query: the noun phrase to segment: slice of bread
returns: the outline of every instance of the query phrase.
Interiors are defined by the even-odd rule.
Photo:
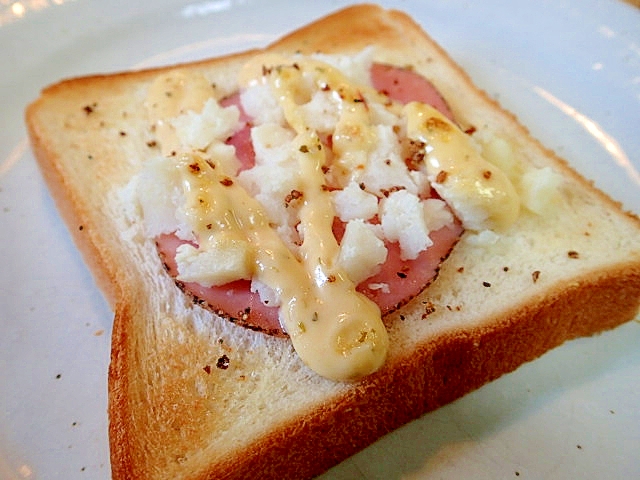
[[[442,267],[437,280],[415,300],[387,318],[390,352],[383,368],[357,383],[337,383],[317,376],[302,364],[287,339],[271,337],[238,327],[191,303],[164,270],[151,238],[146,238],[129,184],[146,160],[158,154],[144,103],[150,83],[166,68],[73,79],[46,88],[25,114],[33,150],[61,214],[115,312],[109,380],[109,431],[113,477],[118,479],[305,478],[317,475],[397,427],[459,397],[537,357],[568,340],[609,329],[636,317],[640,303],[640,221],[568,167],[564,161],[538,143],[518,121],[475,87],[465,73],[406,15],[372,6],[354,6],[301,28],[268,47],[272,52],[354,53],[373,46],[374,60],[402,67],[409,66],[432,81],[447,101],[462,129],[471,129],[488,155],[516,157],[518,164],[541,170],[548,166],[562,177],[561,193],[543,214],[522,213],[514,226],[496,236],[466,233]],[[237,90],[236,77],[241,66],[258,51],[254,51],[180,66],[204,74],[222,96]]]

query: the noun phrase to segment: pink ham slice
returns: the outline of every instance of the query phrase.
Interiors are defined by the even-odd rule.
[[[414,297],[423,291],[436,277],[441,263],[445,260],[458,240],[463,230],[458,221],[453,224],[430,233],[429,237],[433,241],[433,245],[419,254],[417,258],[410,260],[402,260],[399,244],[385,241],[385,246],[388,252],[386,260],[378,273],[366,279],[357,286],[357,290],[364,294],[378,305],[383,315],[390,313],[408,302]],[[334,224],[334,236],[340,241],[344,232],[344,225],[337,218]]]
[[[194,282],[183,282],[176,280],[178,287],[193,298],[195,302],[225,318],[245,327],[262,331],[270,335],[283,336],[278,316],[278,308],[264,305],[257,294],[250,291],[250,281],[242,280],[236,281],[222,286],[206,287]],[[185,242],[172,234],[165,234],[156,238],[157,249],[167,271],[173,278],[177,277],[178,271],[175,259],[177,247]]]
[[[419,254],[415,260],[401,260],[399,244],[386,242],[388,253],[387,259],[380,272],[358,285],[357,289],[377,304],[384,315],[397,309],[408,302],[424,290],[436,277],[441,264],[447,257],[457,242],[462,232],[462,227],[455,223],[452,227],[445,227],[430,234],[433,245]]]
[[[240,162],[240,170],[252,168],[255,164],[255,154],[253,145],[251,139],[251,133],[252,119],[246,113],[242,107],[239,93],[235,93],[220,102],[223,107],[235,105],[240,111],[240,121],[244,126],[228,139],[226,143],[235,147],[236,155]]]
[[[454,247],[464,230],[457,222],[453,226],[440,229],[430,235],[433,245],[413,260],[401,260],[399,244],[386,242],[388,257],[378,273],[362,282],[357,289],[376,303],[384,315],[396,310],[423,291],[436,277],[440,266]],[[192,282],[187,283],[176,280],[176,284],[197,303],[242,326],[276,336],[285,336],[278,319],[278,308],[265,305],[261,302],[258,294],[250,292],[250,281],[238,281],[221,286],[208,288]],[[431,105],[453,121],[453,115],[443,98],[430,82],[413,71],[381,64],[373,64],[371,71],[372,83],[376,89],[398,102],[420,101]],[[244,127],[226,141],[234,146],[241,165],[240,170],[251,168],[255,163],[255,154],[250,138],[251,118],[242,110],[239,94],[235,94],[222,101],[223,106],[236,105],[240,109]],[[178,273],[175,258],[176,249],[183,241],[170,234],[159,236],[156,240],[158,251],[169,274],[175,279]],[[341,239],[343,226],[337,221],[333,231],[337,239]]]
[[[413,101],[417,101],[431,105],[454,122],[453,114],[448,105],[437,89],[425,78],[409,69],[401,69],[390,65],[374,63],[371,69],[371,77],[372,83],[375,89],[385,94],[392,99],[401,103],[405,104]]]

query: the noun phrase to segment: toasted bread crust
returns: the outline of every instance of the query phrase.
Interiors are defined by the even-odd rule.
[[[384,369],[324,408],[313,412],[302,420],[297,419],[245,451],[236,455],[227,463],[197,478],[217,478],[234,479],[249,478],[253,472],[264,472],[264,478],[281,479],[312,478],[372,443],[382,436],[430,411],[453,401],[571,339],[591,335],[617,326],[636,316],[640,295],[640,270],[623,268],[599,279],[585,279],[575,287],[556,292],[537,305],[525,305],[488,327],[453,332],[435,342],[423,345],[408,355],[389,364]],[[585,311],[585,297],[604,307],[598,313]],[[299,438],[311,439],[300,443]],[[620,300],[622,308],[615,306]]]
[[[215,341],[173,316],[195,317],[214,323],[216,335],[237,341],[237,346],[253,342],[254,332],[237,333],[237,327],[221,325],[211,314],[193,311],[195,307],[165,307],[161,300],[147,298],[156,292],[138,278],[139,271],[129,273],[122,259],[131,257],[118,232],[105,232],[103,199],[91,198],[91,190],[106,194],[116,184],[122,185],[133,170],[121,156],[145,154],[144,135],[136,131],[121,135],[115,123],[112,130],[96,132],[97,126],[85,128],[82,108],[104,92],[115,98],[131,100],[133,109],[142,108],[141,89],[166,68],[69,80],[46,89],[27,111],[27,123],[34,153],[63,217],[99,285],[115,311],[109,379],[109,432],[113,478],[297,478],[309,478],[326,470],[397,427],[463,395],[537,357],[568,340],[610,329],[635,317],[640,306],[640,248],[637,240],[626,239],[626,258],[615,254],[547,283],[541,280],[524,300],[496,308],[479,319],[467,318],[457,326],[447,312],[420,323],[422,301],[440,299],[458,273],[454,271],[471,258],[463,244],[433,287],[391,317],[393,339],[409,342],[410,349],[396,348],[381,371],[356,384],[333,386],[301,374],[299,365],[285,357],[290,353],[286,338],[260,341],[257,349],[276,353],[274,363],[255,368],[262,377],[292,376],[287,388],[305,390],[311,399],[306,403],[294,391],[291,414],[276,415],[265,427],[221,447],[212,440],[233,430],[218,417],[227,415],[223,392],[235,400],[234,386],[243,392],[253,365],[249,364],[233,382],[222,375],[229,372],[201,372],[222,351]],[[566,162],[531,138],[526,129],[472,84],[468,76],[405,14],[368,5],[348,8],[286,36],[268,48],[278,51],[357,51],[373,42],[381,44],[381,60],[426,71],[446,98],[462,97],[450,104],[465,126],[476,124],[487,114],[523,143],[532,158],[543,158],[588,194],[615,223],[617,236],[640,231],[640,219],[621,210],[619,205],[567,166]],[[206,71],[235,72],[237,66],[256,51],[183,66]],[[50,122],[60,122],[59,114],[71,140],[54,140]],[[89,161],[76,151],[90,145],[101,162]],[[182,293],[167,288],[167,304],[180,305]],[[77,169],[92,168],[92,188]],[[416,339],[406,340],[406,324],[417,328]],[[194,382],[216,394],[208,397],[195,390]],[[471,98],[479,113],[464,110]],[[153,282],[153,288],[165,289],[162,279]],[[275,403],[278,392],[265,392]],[[161,263],[157,258],[157,275],[163,275]],[[241,423],[245,418],[236,411],[234,419]],[[588,245],[583,237],[577,244]]]

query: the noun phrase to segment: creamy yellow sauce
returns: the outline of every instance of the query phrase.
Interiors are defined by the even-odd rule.
[[[389,340],[377,305],[358,292],[337,261],[340,248],[331,230],[335,213],[325,181],[327,153],[316,133],[307,126],[298,106],[310,100],[314,89],[331,89],[337,101],[340,115],[333,136],[332,167],[343,185],[347,184],[353,172],[366,164],[368,155],[378,141],[363,94],[380,96],[368,86],[354,85],[338,70],[322,62],[306,58],[289,59],[272,54],[253,58],[240,73],[239,85],[244,88],[256,83],[269,84],[283,110],[287,124],[296,134],[289,153],[301,172],[299,226],[302,243],[298,255],[293,254],[269,223],[264,207],[243,189],[235,179],[224,175],[214,159],[205,159],[177,144],[169,119],[191,110],[198,111],[215,92],[201,75],[179,71],[160,76],[148,90],[147,109],[166,156],[179,151],[176,164],[187,200],[186,212],[201,249],[236,248],[244,253],[240,278],[257,278],[280,295],[281,321],[301,359],[320,375],[335,380],[354,380],[374,372],[383,365],[387,355]],[[426,143],[431,151],[427,156],[426,169],[435,181],[446,185],[456,198],[477,203],[479,208],[487,212],[492,226],[502,227],[513,221],[518,211],[517,196],[497,167],[489,166],[471,147],[462,132],[434,109],[420,104],[408,104],[404,110],[409,138]],[[397,113],[401,111],[397,105],[391,105]]]
[[[337,101],[340,114],[338,122],[332,136],[332,147],[335,157],[333,172],[343,188],[349,182],[353,173],[365,165],[369,154],[374,148],[378,139],[372,124],[369,111],[363,96],[379,99],[382,104],[387,100],[370,86],[354,84],[338,69],[326,63],[308,57],[294,60],[275,54],[266,54],[255,57],[244,66],[239,76],[240,87],[248,87],[257,83],[268,82],[275,92],[288,124],[298,133],[305,132],[308,128],[298,106],[310,100],[314,89],[330,89]],[[397,105],[389,105],[392,109]]]
[[[355,286],[334,263],[338,246],[331,232],[333,213],[329,202],[320,197],[328,195],[322,188],[323,177],[320,168],[323,162],[323,153],[314,148],[310,153],[300,153],[299,163],[305,174],[306,184],[303,188],[305,203],[301,210],[302,229],[304,236],[302,262],[293,255],[270,225],[261,205],[232,179],[218,173],[212,165],[195,155],[183,153],[177,165],[187,193],[187,211],[202,249],[215,248],[221,242],[243,243],[247,245],[248,254],[246,265],[248,276],[257,278],[280,293],[283,322],[295,348],[303,361],[317,373],[334,380],[353,380],[373,372],[384,363],[388,344],[387,334],[376,305],[355,290]],[[309,145],[318,141],[303,134],[300,145]]]
[[[465,226],[478,229],[506,229],[517,219],[520,208],[520,199],[512,183],[502,170],[488,162],[472,145],[468,136],[437,110],[430,106],[412,101],[403,108],[407,119],[407,138],[425,143],[425,166],[433,186],[452,206],[462,219]],[[479,212],[483,216],[478,219],[472,218],[475,212]]]
[[[295,118],[295,95],[301,93],[289,85],[286,77],[277,81],[280,99],[290,123],[298,133],[293,151],[305,182],[300,188],[303,203],[300,209],[300,230],[304,239],[301,248],[301,260],[293,255],[270,225],[261,205],[231,178],[220,175],[215,167],[192,153],[182,153],[178,165],[187,198],[187,214],[202,249],[214,249],[223,242],[247,245],[246,276],[255,277],[279,293],[281,300],[281,319],[297,353],[305,364],[321,375],[333,380],[354,380],[374,372],[384,364],[388,348],[388,337],[378,306],[356,290],[354,284],[337,265],[338,245],[332,232],[334,213],[328,191],[324,187],[325,152],[317,136]],[[185,84],[181,74],[178,80],[161,77],[150,91],[148,105],[155,105],[158,112],[183,112],[185,97],[179,93],[167,95],[168,87],[182,89]],[[174,142],[175,134],[158,129],[160,139]],[[168,125],[159,114],[152,121]],[[209,98],[206,94],[201,99],[202,104]]]
[[[172,119],[189,111],[200,111],[206,100],[214,96],[215,88],[203,75],[198,75],[186,70],[174,70],[156,78],[150,87],[145,104],[149,119],[158,137],[161,141],[161,147],[163,155],[169,155],[179,149],[179,144],[174,131],[169,122]]]

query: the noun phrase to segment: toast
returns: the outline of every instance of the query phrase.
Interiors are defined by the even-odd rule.
[[[113,478],[307,478],[317,475],[396,428],[475,389],[572,338],[594,334],[635,318],[640,304],[640,221],[572,170],[564,161],[538,143],[516,119],[474,86],[469,78],[422,29],[403,13],[364,5],[345,9],[297,30],[266,48],[268,52],[286,55],[297,53],[355,54],[370,47],[375,61],[412,69],[431,81],[446,100],[461,129],[472,132],[486,154],[507,147],[522,165],[551,169],[562,177],[562,195],[541,214],[523,212],[511,227],[495,236],[466,231],[439,270],[437,279],[413,300],[385,317],[390,346],[383,367],[356,382],[338,382],[318,376],[301,362],[289,339],[270,336],[235,325],[192,302],[176,285],[161,262],[153,239],[145,235],[143,223],[128,186],[147,161],[158,154],[143,102],[155,78],[175,67],[71,79],[46,88],[26,112],[27,124],[33,150],[60,212],[115,313],[109,381],[109,432]],[[224,96],[237,90],[237,75],[243,65],[262,52],[257,50],[180,66],[184,70],[202,73]]]

